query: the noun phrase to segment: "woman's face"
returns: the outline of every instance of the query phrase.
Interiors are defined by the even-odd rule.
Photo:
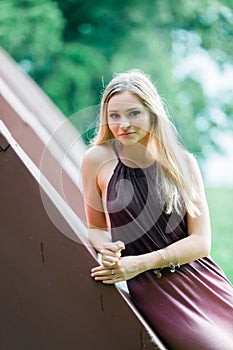
[[[127,91],[123,91],[125,92],[118,93],[111,97],[108,103],[107,110],[107,119],[109,128],[113,135],[115,139],[119,140],[123,144],[128,144],[133,142],[137,142],[146,145],[148,141],[149,133],[151,126],[151,119],[150,112],[146,108],[141,102],[137,95]]]

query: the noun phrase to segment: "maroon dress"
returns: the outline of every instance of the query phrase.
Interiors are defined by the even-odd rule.
[[[169,350],[233,350],[233,287],[222,271],[209,256],[183,265],[173,274],[169,268],[162,269],[162,278],[157,278],[153,270],[142,273],[127,282],[130,295],[133,302],[148,323],[165,344]],[[125,243],[126,249],[122,252],[122,256],[137,255],[148,253],[165,247],[187,236],[187,223],[185,211],[182,215],[167,215],[164,211],[163,189],[159,180],[159,167],[156,162],[147,168],[131,168],[123,163],[115,149],[118,161],[108,185],[107,198],[107,207],[109,214],[113,241],[120,240]]]

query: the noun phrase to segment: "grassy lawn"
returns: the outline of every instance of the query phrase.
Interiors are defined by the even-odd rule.
[[[233,248],[233,188],[206,188],[206,194],[209,206],[210,212],[212,231],[212,250],[211,254],[214,259],[220,266],[233,284],[233,266],[232,262]]]

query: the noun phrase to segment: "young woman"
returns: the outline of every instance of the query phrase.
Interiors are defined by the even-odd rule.
[[[222,271],[209,256],[211,243],[211,234],[208,209],[201,175],[195,158],[179,143],[175,129],[167,116],[162,102],[155,87],[147,76],[138,70],[133,70],[116,75],[108,85],[103,94],[101,105],[99,130],[93,147],[88,150],[83,161],[83,186],[90,241],[101,255],[102,264],[92,269],[91,276],[97,281],[108,284],[126,281],[132,301],[169,350],[233,350],[233,288]]]

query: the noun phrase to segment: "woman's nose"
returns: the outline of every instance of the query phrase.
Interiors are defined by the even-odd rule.
[[[120,126],[119,124],[120,128],[124,129],[125,128],[129,128],[131,124],[130,123],[129,119],[127,118],[122,118],[120,121]]]

